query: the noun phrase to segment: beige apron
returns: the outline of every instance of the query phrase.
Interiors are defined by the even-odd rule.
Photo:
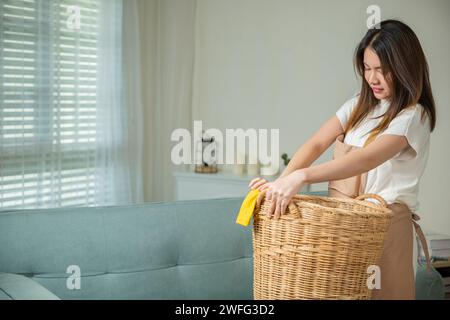
[[[415,282],[413,262],[413,226],[415,227],[417,235],[421,241],[427,260],[427,268],[430,268],[428,251],[424,235],[420,227],[416,221],[420,219],[418,215],[412,213],[407,205],[403,203],[388,204],[388,208],[392,210],[394,214],[386,236],[382,255],[378,264],[381,274],[381,289],[372,289],[372,300],[389,300],[387,299],[404,300],[415,299]],[[333,197],[354,198],[363,194],[367,180],[367,172],[354,177],[329,182],[329,196]],[[354,146],[348,145],[344,143],[344,135],[342,134],[336,140],[336,144],[334,152],[333,159],[345,156],[348,153],[361,148]],[[373,139],[369,138],[364,146],[365,148]]]

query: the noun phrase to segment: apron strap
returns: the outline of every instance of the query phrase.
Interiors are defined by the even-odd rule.
[[[420,219],[420,218],[417,214],[413,213],[412,214],[412,221],[417,235],[420,241],[420,243],[424,252],[426,260],[427,268],[428,272],[431,268],[430,258],[427,244],[426,239],[422,230],[420,226],[417,221],[421,220]],[[419,250],[418,255],[420,255],[420,251]]]

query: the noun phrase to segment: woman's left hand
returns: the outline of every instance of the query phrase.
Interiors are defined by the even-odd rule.
[[[272,204],[267,214],[270,219],[274,213],[274,219],[278,220],[285,211],[291,200],[303,187],[306,184],[305,179],[304,172],[300,169],[282,178],[278,179],[269,185],[266,192],[266,200],[271,200]]]

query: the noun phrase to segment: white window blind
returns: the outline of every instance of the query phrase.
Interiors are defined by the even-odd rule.
[[[95,205],[95,194],[101,187],[96,176],[97,138],[99,128],[97,124],[97,77],[99,24],[99,9],[98,0],[0,0],[0,208],[36,208],[41,207]],[[71,29],[67,22],[73,12],[68,10],[68,6],[77,6],[80,11],[80,29]]]

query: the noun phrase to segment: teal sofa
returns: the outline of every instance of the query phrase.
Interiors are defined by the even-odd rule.
[[[243,198],[227,198],[210,200],[184,201],[169,203],[149,203],[126,206],[64,208],[0,212],[0,299],[198,299],[252,299],[252,244],[251,225],[247,228],[234,223]],[[72,274],[74,266],[79,270]],[[80,274],[79,287],[76,278]]]
[[[0,299],[146,299],[195,300],[199,299],[224,300],[253,300],[252,228],[236,225],[235,220],[243,198],[220,199],[172,202],[168,203],[148,203],[125,206],[62,208],[54,209],[26,210],[0,212]],[[417,298],[422,299],[441,299],[442,282],[438,275],[421,270],[416,278]],[[310,194],[322,195],[326,193],[318,192]]]

